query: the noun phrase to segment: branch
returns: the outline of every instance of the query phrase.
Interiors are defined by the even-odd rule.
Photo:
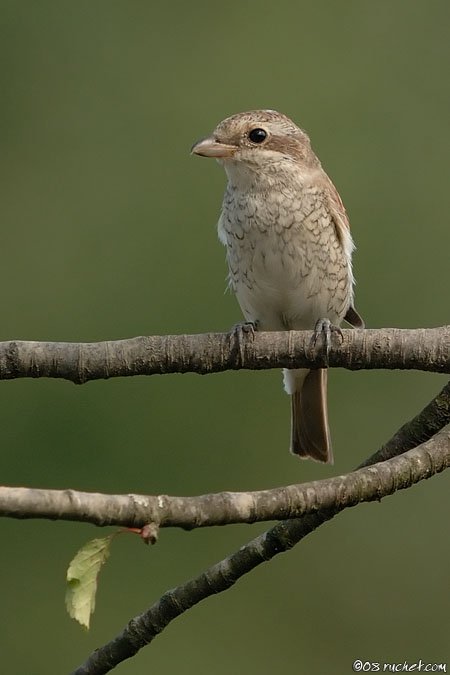
[[[84,492],[7,487],[0,487],[0,515],[21,518],[45,518],[88,522],[98,525],[118,525],[141,528],[148,523],[154,523],[160,527],[181,527],[185,529],[241,523],[248,523],[295,518],[311,513],[336,507],[339,511],[362,502],[378,500],[399,490],[407,488],[418,482],[444,470],[450,466],[450,428],[441,432],[439,444],[435,445],[431,456],[426,443],[399,456],[349,474],[312,482],[253,492],[225,492],[194,497],[127,495],[109,495]]]
[[[196,497],[182,497],[131,495],[110,495],[80,492],[72,490],[51,490],[16,487],[0,487],[0,516],[24,519],[31,518],[63,519],[70,521],[88,522],[99,526],[110,525],[140,527],[150,522],[158,523],[162,527],[177,526],[187,529],[206,526],[289,518],[326,507],[334,498],[330,495],[348,494],[349,506],[352,499],[358,500],[358,496],[347,491],[353,480],[351,474],[312,483],[250,493],[221,493]],[[386,445],[374,455],[360,465],[359,469],[388,459],[423,443],[450,422],[450,383],[448,383],[426,408],[410,422],[404,425]],[[377,481],[383,481],[382,474],[369,473],[365,493],[367,501],[376,497],[378,493]],[[422,479],[420,471],[415,474],[416,481]],[[387,470],[397,472],[393,465]],[[317,490],[313,497],[310,490]]]
[[[122,632],[110,642],[93,652],[84,664],[75,670],[72,675],[101,675],[109,672],[118,664],[137,653],[141,648],[148,644],[175,618],[205,598],[228,589],[240,578],[259,565],[288,550],[323,523],[331,519],[344,508],[342,502],[329,509],[280,523],[254,539],[227,558],[213,566],[197,577],[167,592],[147,611],[131,620]],[[419,421],[423,426],[422,436],[434,433],[441,422],[447,425],[450,415],[450,382],[421,413],[402,427],[387,444],[367,462],[376,461],[382,456],[392,459],[402,451],[399,444],[403,438],[403,450],[410,450],[415,442]],[[423,443],[416,449],[419,454],[412,453],[411,458],[414,464],[418,457],[428,457],[430,467],[434,467],[434,460],[443,455],[448,456],[450,431],[448,427],[429,440],[423,439]],[[398,458],[405,460],[405,456]]]
[[[351,370],[385,368],[390,369],[413,369],[450,374],[450,326],[427,329],[405,329],[343,330],[342,342],[334,340],[327,360],[311,349],[312,331],[299,331],[260,333],[239,338],[239,333],[138,337],[124,340],[87,343],[12,341],[0,343],[0,379],[49,377],[66,379],[79,384],[92,380],[123,376],[194,372],[200,374],[247,368],[258,370],[285,367],[289,368],[308,367],[343,367]]]
[[[450,381],[443,388],[435,398],[417,415],[411,420],[402,426],[387,443],[382,446],[378,451],[358,466],[358,469],[384,461],[399,455],[412,448],[424,443],[450,422]]]

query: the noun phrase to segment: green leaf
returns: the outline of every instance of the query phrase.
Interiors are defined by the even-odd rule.
[[[94,611],[98,575],[102,566],[106,562],[114,534],[104,538],[96,539],[90,541],[80,549],[70,563],[67,571],[66,608],[70,616],[76,620],[85,628],[89,629],[90,616]]]

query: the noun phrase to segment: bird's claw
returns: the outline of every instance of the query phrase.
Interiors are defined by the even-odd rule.
[[[255,333],[257,330],[258,322],[246,321],[244,322],[238,323],[233,326],[229,333],[230,338],[235,340],[240,362],[244,366],[245,358],[244,342],[249,338],[253,341]]]
[[[249,335],[253,338],[258,328],[258,322],[248,321],[243,321],[245,322],[240,322],[234,325],[230,331],[230,336],[235,338],[239,341],[245,336]]]
[[[312,356],[318,356],[321,352],[320,347],[317,349],[317,345],[319,338],[323,338],[323,343],[325,350],[325,358],[327,365],[330,350],[331,348],[331,343],[332,335],[337,335],[342,344],[343,338],[343,334],[341,328],[335,325],[327,318],[321,318],[316,323],[311,343],[311,348]]]

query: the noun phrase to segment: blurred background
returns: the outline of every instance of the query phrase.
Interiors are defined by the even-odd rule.
[[[430,327],[448,323],[449,210],[448,167],[450,101],[448,79],[450,5],[444,0],[314,2],[190,2],[1,0],[0,202],[2,242],[0,339],[91,341],[143,335],[224,331],[241,318],[236,301],[225,289],[226,263],[215,230],[225,181],[219,165],[189,155],[190,146],[228,114],[268,106],[286,113],[310,133],[313,145],[347,206],[357,247],[355,264],[357,306],[369,327]],[[278,371],[120,379],[77,386],[63,381],[14,381],[0,383],[1,481],[5,484],[123,493],[132,492],[194,495],[212,491],[259,489],[346,473],[420,410],[445,383],[445,377],[422,373],[333,371],[330,375],[329,407],[336,463],[333,468],[300,462],[288,453],[289,405]],[[123,675],[189,673],[350,673],[352,661],[450,661],[447,587],[450,552],[447,526],[449,475],[442,475],[383,501],[346,511],[291,551],[254,571],[226,593],[207,600],[173,623],[153,644],[118,669]],[[157,546],[147,548],[134,536],[118,537],[102,575],[91,630],[87,634],[64,613],[64,583],[67,564],[82,543],[108,532],[88,525],[3,519],[2,523],[0,635],[3,673],[55,675],[71,671],[95,648],[118,633],[130,617],[143,611],[166,590],[194,576],[267,528],[261,524],[190,532],[163,530]]]

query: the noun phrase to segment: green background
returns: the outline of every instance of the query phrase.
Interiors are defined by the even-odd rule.
[[[347,205],[356,243],[357,306],[370,327],[426,327],[448,323],[449,197],[448,1],[437,1],[254,2],[33,1],[0,1],[1,102],[0,107],[1,339],[94,341],[152,334],[223,331],[241,318],[236,300],[225,291],[224,251],[214,232],[225,179],[216,163],[189,156],[190,145],[230,113],[266,106],[286,112],[310,133],[315,148]],[[333,468],[300,462],[288,453],[289,406],[277,371],[123,379],[77,386],[61,381],[10,381],[0,385],[1,482],[7,484],[125,493],[132,492],[194,495],[212,491],[257,489],[343,474],[372,452],[444,386],[445,377],[421,373],[334,371],[330,375],[329,406],[336,463]],[[154,643],[117,669],[124,674],[271,673],[350,674],[353,660],[449,662],[448,574],[450,555],[447,520],[449,477],[442,475],[376,504],[362,505],[339,516],[288,553],[252,572],[227,593],[209,599],[170,625]],[[69,672],[95,648],[117,634],[129,618],[147,608],[166,590],[202,571],[266,528],[262,524],[190,532],[163,530],[157,546],[146,548],[132,535],[118,538],[102,576],[91,631],[85,634],[64,612],[65,567],[79,546],[103,532],[86,524],[1,520],[0,669],[9,675],[51,675]]]

